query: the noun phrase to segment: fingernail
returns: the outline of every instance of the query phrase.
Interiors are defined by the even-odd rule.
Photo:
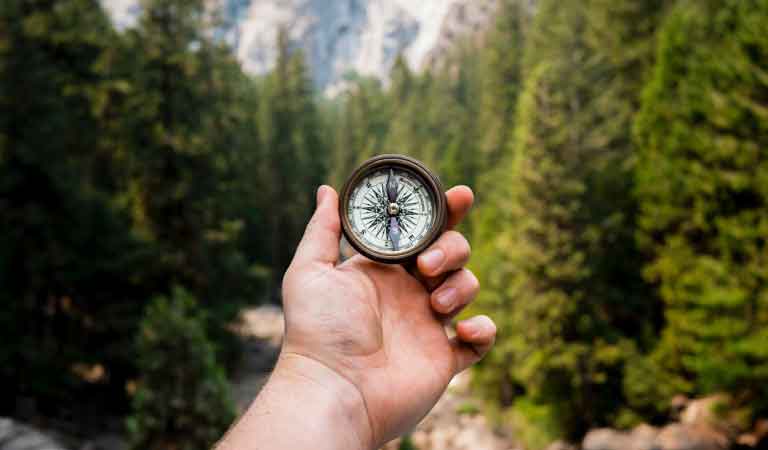
[[[318,206],[320,205],[327,192],[327,188],[325,185],[321,185],[320,187],[319,185],[316,195],[316,202]]]
[[[422,265],[424,269],[431,273],[435,271],[440,268],[443,263],[445,259],[445,254],[441,249],[437,248],[436,249],[430,250],[425,253],[421,255]]]
[[[485,329],[486,325],[486,319],[481,316],[476,316],[462,321],[462,325],[467,328],[468,328],[469,334],[473,337],[477,335]]]
[[[435,300],[440,307],[442,312],[449,312],[453,307],[455,300],[456,293],[456,289],[451,287],[439,290],[436,294]]]

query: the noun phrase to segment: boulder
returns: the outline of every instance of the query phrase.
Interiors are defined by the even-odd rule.
[[[28,425],[21,424],[9,418],[0,418],[0,450],[67,450],[52,438]]]
[[[729,448],[729,439],[724,433],[708,425],[698,424],[694,425],[677,423],[664,427],[656,438],[654,444],[653,450],[725,450]]]
[[[675,420],[679,420],[680,414],[684,411],[690,400],[688,397],[682,394],[676,394],[670,402],[670,411],[671,415]]]
[[[652,450],[656,438],[659,432],[656,428],[646,424],[641,424],[630,432],[624,432],[606,428],[596,429],[587,433],[582,443],[582,450]]]
[[[718,426],[723,420],[723,410],[730,402],[730,398],[724,394],[716,394],[706,397],[689,400],[680,414],[680,423],[688,425],[709,425]]]
[[[552,443],[548,446],[547,446],[545,450],[576,450],[577,448],[576,446],[570,443],[560,440],[559,440]]]
[[[641,424],[632,430],[630,434],[631,444],[630,450],[654,450],[654,445],[660,431],[658,428],[645,424]]]
[[[586,435],[582,443],[582,450],[620,450],[629,449],[630,443],[629,433],[619,431],[608,428],[602,428],[589,431]]]

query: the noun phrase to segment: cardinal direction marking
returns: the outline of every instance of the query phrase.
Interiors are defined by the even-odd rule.
[[[359,193],[350,208],[354,213],[349,215],[354,223],[355,232],[366,244],[381,251],[399,252],[416,246],[425,235],[432,223],[429,218],[432,214],[432,200],[420,180],[407,171],[388,167],[372,173],[360,183]]]

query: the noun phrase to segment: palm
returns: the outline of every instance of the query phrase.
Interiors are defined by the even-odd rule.
[[[421,283],[399,266],[384,266],[356,256],[335,268],[321,267],[314,271],[305,271],[294,283],[301,286],[301,298],[285,302],[288,327],[286,350],[290,351],[295,341],[315,358],[355,384],[363,396],[371,414],[373,422],[385,424],[384,429],[401,431],[425,415],[443,392],[455,371],[450,343],[441,321],[429,306],[429,294]],[[294,308],[301,311],[301,316],[294,318],[292,314]],[[310,297],[305,293],[318,293]]]

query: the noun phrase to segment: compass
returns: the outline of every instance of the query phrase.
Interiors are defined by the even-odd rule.
[[[412,158],[401,155],[380,155],[365,162],[353,172],[341,190],[340,213],[343,233],[350,244],[361,254],[378,262],[395,264],[409,261],[433,243],[445,229],[447,221],[447,202],[440,179],[422,163]]]

